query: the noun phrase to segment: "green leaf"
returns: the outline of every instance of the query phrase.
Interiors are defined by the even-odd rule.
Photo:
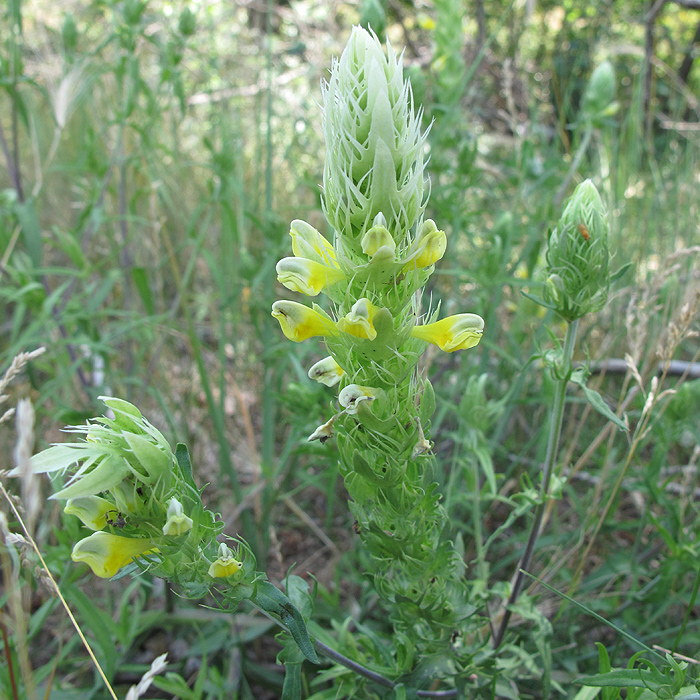
[[[584,686],[577,693],[572,700],[593,700],[601,692],[601,688],[598,687]]]
[[[639,646],[645,651],[663,662],[665,661],[664,657],[628,632],[602,617],[591,609],[582,604],[558,590],[543,581],[525,570],[519,569],[526,575],[536,581],[546,589],[564,599],[600,622],[609,627],[628,640]],[[634,658],[642,652],[639,652]]]
[[[611,284],[621,279],[632,266],[631,262],[624,265],[611,275],[610,280]]]
[[[285,665],[285,674],[283,687],[282,691],[281,700],[301,700],[301,695],[302,687],[301,678],[302,662],[293,663],[288,661]]]
[[[146,311],[149,315],[155,315],[155,306],[149,283],[147,274],[145,268],[141,267],[135,267],[131,269],[131,276],[143,303]]]
[[[547,302],[539,296],[523,291],[520,292],[529,299],[539,305],[549,309],[556,310],[555,306]]]
[[[187,483],[196,490],[196,485],[194,481],[191,461],[188,449],[186,445],[182,443],[178,443],[176,446],[175,455],[177,463],[184,478]]]
[[[320,663],[318,657],[312,645],[303,619],[300,613],[292,604],[288,597],[281,591],[268,581],[263,581],[257,584],[255,593],[251,599],[252,603],[279,621],[290,633],[306,658],[316,664]]]
[[[42,258],[42,244],[41,229],[37,214],[32,199],[22,203],[15,203],[15,212],[21,226],[23,236],[28,253],[34,267],[37,268],[41,266]]]
[[[597,391],[586,386],[586,372],[582,367],[572,372],[570,379],[571,381],[581,387],[585,397],[592,407],[624,431],[630,430],[627,426],[610,408]]]
[[[425,379],[423,383],[423,390],[420,403],[420,408],[419,417],[422,425],[426,426],[434,413],[436,408],[436,403],[434,390],[432,385],[428,379]]]
[[[583,685],[607,688],[624,688],[628,687],[647,688],[653,690],[667,685],[666,679],[661,675],[661,679],[665,682],[660,682],[659,677],[660,675],[658,671],[654,672],[649,670],[637,669],[621,669],[591,676],[585,676],[576,680],[575,682]]]

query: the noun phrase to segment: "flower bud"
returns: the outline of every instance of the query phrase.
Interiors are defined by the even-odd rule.
[[[181,35],[185,37],[191,36],[195,33],[196,27],[196,19],[195,15],[189,7],[185,7],[179,16],[178,29]]]
[[[174,496],[170,501],[166,516],[166,522],[163,527],[163,534],[167,536],[178,536],[190,530],[193,524],[193,520],[184,514],[184,510],[182,505]]]
[[[74,562],[86,562],[96,576],[103,578],[111,578],[123,567],[138,557],[148,553],[156,551],[152,542],[147,539],[135,539],[123,537],[104,532],[95,532],[94,534],[80,541],[74,546],[71,557]]]
[[[483,318],[475,314],[467,313],[448,317],[440,321],[423,325],[414,326],[411,332],[412,336],[437,345],[442,351],[451,352],[461,349],[468,349],[477,345],[482,337],[484,326]]]
[[[275,302],[272,307],[272,316],[278,320],[285,336],[295,342],[300,342],[309,338],[319,336],[333,335],[337,334],[336,324],[330,318],[321,314],[316,306],[312,309],[293,301],[280,300]]]
[[[361,246],[363,253],[371,258],[378,254],[384,257],[394,257],[396,247],[396,243],[389,232],[384,225],[375,225],[366,232],[361,241]]]
[[[609,227],[604,206],[597,190],[591,180],[587,180],[578,186],[569,201],[555,229],[550,233],[546,255],[547,265],[544,293],[545,300],[567,321],[572,321],[588,313],[600,310],[606,304],[610,283],[608,237]]]
[[[343,370],[333,358],[329,356],[317,362],[309,369],[308,374],[309,378],[313,379],[326,386],[331,387],[337,384],[345,372]]]
[[[210,566],[208,570],[208,575],[214,578],[223,578],[228,577],[238,572],[241,568],[242,564],[234,558],[233,554],[229,548],[225,543],[221,543],[219,547],[219,556]]]
[[[613,65],[606,60],[597,66],[590,77],[583,100],[582,111],[585,119],[595,122],[606,116],[615,112],[617,107],[615,101],[615,74]]]
[[[377,336],[377,332],[373,324],[373,319],[378,309],[367,298],[360,298],[352,307],[349,313],[338,321],[337,326],[340,331],[362,339],[374,340]]]

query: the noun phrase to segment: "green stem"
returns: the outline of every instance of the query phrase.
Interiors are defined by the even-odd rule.
[[[549,496],[549,488],[554,465],[559,446],[567,386],[571,372],[573,352],[578,326],[578,319],[571,322],[567,327],[562,354],[561,374],[558,378],[550,420],[549,436],[542,476],[540,500],[537,506],[527,542],[519,563],[513,587],[498,631],[494,639],[494,648],[498,648],[502,641],[512,613],[511,606],[515,604],[522,590],[526,572],[530,564],[540,529],[545,509]]]
[[[694,608],[696,599],[700,585],[700,570],[699,570],[695,580],[694,586],[688,606],[681,626],[672,646],[672,654],[675,654],[676,651],[684,633],[686,627],[691,613]]]
[[[553,202],[555,207],[560,203],[567,190],[570,183],[574,176],[589,145],[593,132],[592,124],[588,123],[585,130],[584,135],[565,178],[555,196]]]

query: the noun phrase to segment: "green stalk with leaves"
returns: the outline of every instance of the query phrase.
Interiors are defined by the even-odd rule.
[[[585,385],[585,373],[581,370],[575,370],[572,363],[579,320],[587,314],[599,311],[607,302],[611,280],[608,238],[610,229],[604,206],[597,190],[591,180],[586,180],[576,188],[554,230],[550,232],[546,257],[547,264],[543,298],[527,295],[542,305],[555,311],[567,324],[563,346],[557,351],[544,356],[545,363],[552,373],[556,383],[554,398],[551,408],[546,454],[542,472],[539,497],[527,541],[519,562],[505,609],[494,638],[494,645],[497,649],[502,642],[510,620],[513,606],[520,595],[532,558],[550,493],[550,486],[558,451],[562,427],[567,386],[571,381],[581,386],[587,399],[594,407],[624,429],[624,425],[611,411],[596,392]]]

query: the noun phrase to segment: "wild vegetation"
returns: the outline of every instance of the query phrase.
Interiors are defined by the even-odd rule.
[[[1,482],[0,696],[10,698],[226,698],[597,697],[700,697],[698,659],[700,392],[700,170],[698,10],[690,0],[641,6],[630,2],[400,2],[178,3],[161,0],[9,0],[0,23],[0,299],[2,304],[0,434],[7,457]],[[416,148],[426,170],[416,218],[347,214],[330,166],[350,122],[323,120],[324,82],[357,23],[370,28],[399,55],[413,94]],[[77,424],[90,440],[79,449],[102,460],[117,450],[141,475],[139,503],[128,500],[112,469],[102,482],[40,475],[72,464],[48,445],[81,441],[60,431]],[[270,315],[323,290],[331,297],[315,311],[325,330],[305,339]],[[388,473],[413,463],[397,484],[425,498],[402,519],[388,514],[393,497]],[[376,334],[400,355],[390,382],[366,357]],[[103,500],[99,532],[91,535],[88,514],[49,496],[65,488],[64,497]],[[347,375],[334,389],[308,379],[308,367],[334,372],[328,353]],[[129,431],[145,436],[171,461],[154,466]],[[399,534],[435,566],[429,575],[397,545]],[[112,558],[114,535],[139,543],[126,559]],[[458,317],[448,343],[429,323]],[[407,295],[401,302],[381,291],[388,278]]]

